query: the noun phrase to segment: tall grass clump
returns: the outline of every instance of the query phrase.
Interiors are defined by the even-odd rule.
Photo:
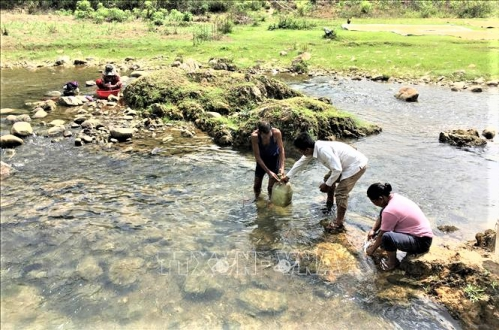
[[[290,16],[280,16],[278,22],[278,23],[271,24],[268,28],[268,30],[284,29],[293,30],[303,30],[310,29],[315,27],[315,24],[304,19],[298,20]]]

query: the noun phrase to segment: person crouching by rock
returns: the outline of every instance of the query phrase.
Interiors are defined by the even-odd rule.
[[[67,82],[63,87],[63,96],[75,96],[79,94],[79,85],[77,81],[69,81],[71,82]]]
[[[388,183],[374,183],[367,189],[367,195],[373,204],[382,208],[380,215],[368,235],[368,240],[372,239],[376,236],[375,240],[366,250],[367,255],[372,256],[376,249],[381,246],[387,253],[387,258],[382,259],[381,264],[381,268],[386,271],[392,270],[400,265],[396,255],[397,249],[412,254],[419,254],[428,252],[432,243],[433,233],[429,221],[419,207],[419,206],[409,199],[396,193],[392,193],[392,186]]]
[[[105,69],[102,75],[102,78],[97,79],[96,82],[97,87],[102,90],[112,90],[121,89],[122,85],[122,83],[118,74],[114,66],[110,64],[109,64],[105,66]]]

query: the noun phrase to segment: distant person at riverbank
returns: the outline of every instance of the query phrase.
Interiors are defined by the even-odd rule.
[[[100,90],[112,90],[121,89],[122,85],[122,83],[118,74],[114,66],[110,64],[106,65],[103,73],[102,74],[102,78],[96,79],[96,84]]]
[[[281,131],[279,129],[271,127],[270,122],[262,121],[257,124],[257,129],[251,133],[251,140],[253,152],[256,162],[257,162],[255,171],[254,186],[255,200],[260,196],[263,179],[266,173],[269,177],[268,184],[268,194],[270,199],[272,192],[272,188],[275,183],[281,179],[278,177],[284,173],[285,152],[283,144]]]
[[[375,241],[366,249],[366,254],[372,256],[376,249],[381,246],[387,253],[388,258],[381,261],[381,269],[388,271],[398,267],[399,262],[396,256],[396,251],[399,250],[412,254],[419,254],[428,252],[432,243],[433,233],[429,222],[419,206],[407,198],[392,192],[392,186],[388,183],[374,183],[367,189],[367,195],[373,204],[382,208],[380,215],[368,235],[368,241],[375,237]]]
[[[335,198],[337,205],[336,220],[332,222],[325,228],[327,232],[336,233],[344,231],[344,221],[348,203],[349,194],[360,177],[365,173],[368,161],[367,157],[348,144],[334,141],[314,141],[308,133],[301,133],[294,141],[294,146],[303,155],[293,166],[283,179],[282,181],[286,182],[304,168],[312,159],[317,158],[329,171],[324,178],[324,182],[319,187],[321,192],[327,193],[327,210],[331,211]]]
[[[79,94],[79,83],[76,81],[69,81],[71,82],[67,82],[63,87],[63,96],[75,96]]]

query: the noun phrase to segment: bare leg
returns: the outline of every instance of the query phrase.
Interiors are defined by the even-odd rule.
[[[255,175],[254,183],[254,187],[253,187],[255,195],[255,200],[258,199],[259,196],[261,192],[261,189],[263,178],[257,177]]]
[[[337,208],[337,214],[335,223],[340,226],[343,225],[344,220],[346,212],[347,209],[344,207],[338,205]]]

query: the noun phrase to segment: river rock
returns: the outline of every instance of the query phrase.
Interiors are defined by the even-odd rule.
[[[199,276],[191,274],[187,276],[183,287],[184,295],[188,298],[193,298],[197,299],[199,298],[212,300],[217,299],[223,294],[222,285],[217,282],[213,277],[209,275],[205,275]]]
[[[478,85],[474,85],[469,88],[471,92],[478,93],[482,92],[483,90],[482,86]]]
[[[33,134],[33,130],[31,126],[28,122],[15,122],[11,129],[11,134],[21,137],[24,137],[29,136]]]
[[[49,128],[47,132],[48,136],[54,136],[59,135],[65,132],[65,127],[63,126],[55,126],[50,128]]]
[[[5,163],[2,161],[0,161],[0,180],[6,178],[11,175],[11,173],[12,167],[6,163]]]
[[[494,230],[489,229],[482,233],[481,232],[476,234],[475,237],[476,241],[475,246],[477,246],[481,248],[486,249],[489,251],[495,251],[496,233]]]
[[[59,97],[63,94],[59,91],[49,91],[45,93],[45,96],[52,97]]]
[[[20,111],[15,109],[9,108],[3,108],[1,109],[0,110],[0,115],[6,115],[13,114],[18,112]]]
[[[453,91],[457,91],[462,90],[467,88],[466,83],[464,82],[454,82],[451,87],[452,92]]]
[[[8,115],[5,120],[9,123],[24,122],[31,122],[31,119],[29,115],[25,114],[14,116],[16,115]]]
[[[121,259],[117,261],[113,262],[109,269],[109,278],[114,284],[119,285],[124,285],[124,286],[132,284],[137,280],[138,276],[144,273],[146,271],[143,269],[144,263],[145,263],[143,259],[136,257],[128,257],[130,258]]]
[[[85,65],[89,62],[87,60],[83,59],[75,59],[73,62],[73,64],[76,66],[81,65]]]
[[[143,71],[133,71],[130,75],[130,77],[137,78],[138,78],[147,74],[147,72]]]
[[[190,58],[181,63],[179,67],[187,72],[191,73],[196,71],[201,67],[200,63],[195,60],[191,58]]]
[[[118,140],[119,141],[124,141],[130,138],[132,138],[134,130],[131,128],[118,128],[112,127],[114,128],[110,128],[110,134],[111,138],[114,138]]]
[[[395,97],[401,100],[403,100],[407,102],[416,102],[418,99],[419,94],[417,90],[411,87],[405,87],[400,88],[397,94],[395,94]]]
[[[46,117],[48,115],[46,111],[41,108],[38,108],[38,109],[33,116],[33,119],[40,119]]]
[[[85,134],[82,134],[80,137],[81,141],[83,141],[85,143],[92,143],[94,139],[93,137]]]
[[[50,112],[56,109],[57,106],[55,101],[51,100],[45,100],[47,101],[42,101],[31,103],[27,103],[27,105],[30,105],[34,107],[34,109],[39,107],[48,112]]]
[[[494,138],[496,134],[496,130],[494,128],[488,127],[489,128],[485,128],[482,132],[482,136],[486,137],[485,138],[490,140]]]
[[[443,143],[447,143],[454,146],[463,147],[471,147],[482,146],[488,143],[486,140],[480,138],[477,129],[470,129],[466,130],[462,129],[456,129],[458,130],[453,130],[441,132],[439,136],[439,141]]]
[[[100,120],[94,118],[90,118],[81,123],[81,127],[85,129],[97,129],[104,126]],[[75,121],[77,120],[76,118]]]
[[[259,288],[252,288],[244,291],[240,294],[238,300],[250,313],[255,314],[270,314],[274,315],[278,313],[282,312],[287,309],[287,300],[286,295],[282,293],[277,291],[258,289]]]
[[[77,268],[77,272],[83,279],[88,280],[94,280],[101,275],[102,275],[103,271],[94,257],[89,256],[85,258],[78,264]]]
[[[488,86],[493,87],[497,87],[499,85],[499,81],[495,80],[491,81],[487,81],[486,84]]]
[[[55,62],[55,66],[59,66],[67,64],[71,61],[70,60],[69,56],[61,56],[57,58]]]
[[[25,142],[22,139],[14,135],[9,134],[1,136],[0,141],[0,147],[3,148],[13,148],[21,145]]]
[[[65,122],[64,120],[57,119],[55,120],[54,120],[49,123],[48,122],[48,126],[52,127],[57,126],[62,126],[66,123]]]
[[[64,96],[59,99],[59,103],[62,105],[67,106],[78,106],[83,104],[87,102],[88,100],[83,96]]]
[[[85,85],[88,87],[95,86],[96,84],[97,83],[93,80],[89,80],[85,82]]]

